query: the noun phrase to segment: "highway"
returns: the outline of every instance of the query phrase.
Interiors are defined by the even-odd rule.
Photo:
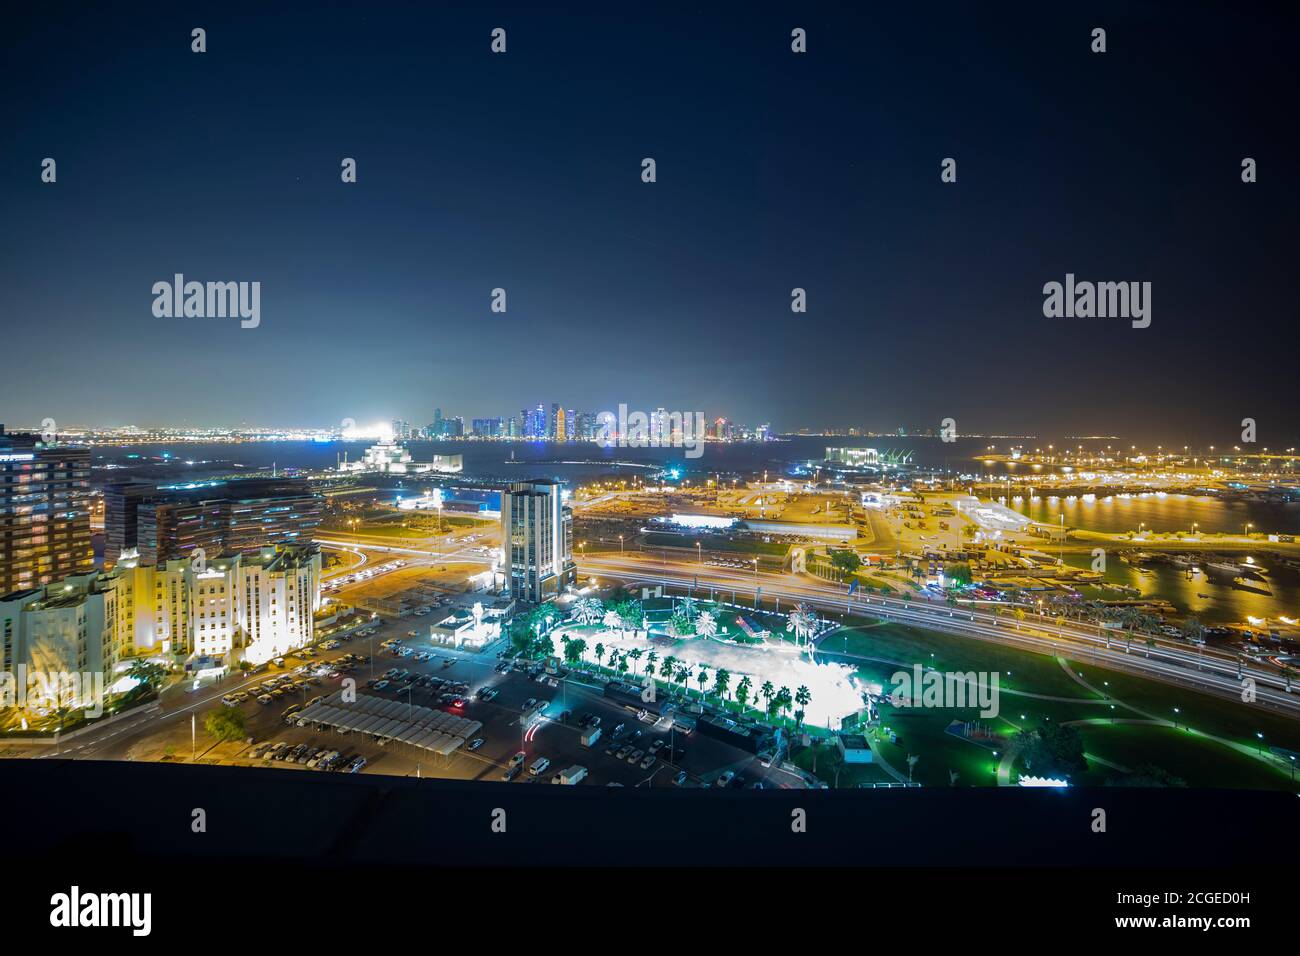
[[[1241,701],[1243,678],[1253,678],[1258,703],[1300,718],[1300,694],[1286,692],[1282,676],[1254,667],[1243,667],[1239,679],[1236,662],[1211,653],[1197,653],[1160,641],[1154,649],[1143,646],[1125,653],[1122,632],[1107,632],[1094,626],[1070,622],[1045,626],[1011,619],[970,607],[868,595],[847,596],[843,587],[794,574],[732,570],[640,553],[620,555],[588,555],[579,560],[580,574],[617,579],[629,583],[661,583],[706,588],[752,595],[758,586],[763,598],[805,603],[820,610],[863,614],[1042,653],[1090,660],[1112,669],[1184,686]]]

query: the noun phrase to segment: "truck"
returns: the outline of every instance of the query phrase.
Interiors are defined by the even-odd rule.
[[[602,732],[600,727],[593,727],[584,731],[580,738],[580,745],[585,748],[590,748],[594,746],[601,737]]]
[[[576,785],[586,777],[588,772],[586,768],[580,765],[574,765],[563,771],[555,778],[558,783],[564,785]]]

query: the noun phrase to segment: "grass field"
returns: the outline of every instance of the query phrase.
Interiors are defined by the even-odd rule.
[[[1153,765],[1195,787],[1284,788],[1291,786],[1290,776],[1251,754],[1270,744],[1300,750],[1300,723],[1253,704],[1240,703],[1105,669],[1090,662],[1066,661],[1070,674],[1057,658],[898,625],[855,623],[821,641],[822,656],[830,660],[852,660],[864,680],[881,684],[886,695],[894,688],[889,676],[918,664],[943,671],[999,672],[1000,713],[984,723],[1008,740],[1019,728],[1031,729],[1044,722],[1078,722],[1088,756],[1097,758],[1075,784],[1101,785],[1122,780],[1127,772]],[[908,755],[917,755],[913,778],[926,785],[950,786],[949,771],[958,773],[957,785],[995,785],[998,759],[990,749],[945,733],[951,720],[981,720],[975,709],[904,709],[881,703],[881,723],[898,734],[898,743],[880,742],[878,754],[906,775]],[[1145,721],[1152,718],[1179,721],[1181,728],[1123,721]],[[1094,691],[1073,679],[1078,674]]]

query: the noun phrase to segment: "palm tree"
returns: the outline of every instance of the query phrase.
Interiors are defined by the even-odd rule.
[[[714,677],[714,693],[725,701],[731,674],[725,669],[718,669]]]
[[[675,679],[677,683],[686,684],[690,675],[692,667],[681,663],[676,670]]]
[[[574,611],[575,616],[581,623],[589,625],[601,620],[604,612],[603,603],[597,598],[585,598],[580,600],[575,604]]]
[[[603,626],[610,630],[615,630],[619,631],[621,636],[623,620],[619,613],[613,609],[609,609],[605,613],[602,620]]]
[[[736,690],[736,698],[740,706],[742,711],[745,709],[752,686],[751,678],[746,674],[740,681]]]
[[[811,700],[811,694],[809,690],[805,685],[801,685],[797,690],[794,697],[795,701],[801,708],[797,715],[796,726],[798,726],[802,723],[804,714],[807,706]]]
[[[718,628],[716,619],[712,613],[706,611],[700,613],[696,621],[696,633],[700,636],[706,638],[711,638],[717,634]]]
[[[595,646],[595,650],[596,660],[599,665],[603,659],[606,649],[603,643],[598,642]]]
[[[635,663],[639,662],[644,653],[641,648],[634,648],[628,652],[626,656],[630,658]]]
[[[651,649],[646,655],[647,665],[646,672],[653,674],[655,670],[655,662],[659,659],[659,655],[655,650]]]
[[[776,690],[770,680],[765,680],[760,689],[760,693],[765,701],[765,708],[770,716],[771,708],[771,702]]]
[[[708,679],[708,674],[706,666],[701,665],[695,678],[700,686],[700,693],[702,698],[704,695],[704,686]]]

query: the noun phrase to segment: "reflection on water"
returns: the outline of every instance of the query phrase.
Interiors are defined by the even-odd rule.
[[[1013,495],[1010,504],[1012,508],[1035,520],[1057,524],[1063,513],[1068,526],[1109,533],[1121,533],[1143,529],[1161,532],[1192,531],[1194,524],[1199,532],[1242,533],[1249,522],[1252,533],[1300,533],[1300,503],[1272,503],[1248,501],[1226,501],[1211,497],[1180,494],[1145,493],[1131,496],[1086,496],[1062,498],[1040,494],[1032,501]]]
[[[1267,576],[1272,596],[1236,589],[1226,582],[1211,581],[1203,571],[1189,578],[1185,569],[1167,565],[1153,565],[1144,573],[1120,560],[1112,553],[1108,558],[1104,575],[1107,582],[1139,588],[1142,597],[1164,599],[1207,624],[1246,623],[1248,617],[1271,618],[1276,626],[1278,616],[1296,617],[1300,609],[1300,574],[1281,566],[1270,568],[1266,560],[1261,562],[1270,572]],[[1123,596],[1116,591],[1083,586],[1080,590],[1088,599],[1115,600]],[[1093,558],[1088,554],[1066,554],[1066,563],[1078,568],[1091,568]]]

